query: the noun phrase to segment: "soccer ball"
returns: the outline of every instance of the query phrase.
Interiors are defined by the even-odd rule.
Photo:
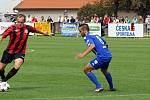
[[[10,89],[10,85],[6,82],[1,82],[0,85],[0,91],[3,92],[8,91]]]

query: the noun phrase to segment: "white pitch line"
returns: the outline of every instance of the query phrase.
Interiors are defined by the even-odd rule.
[[[124,79],[128,80],[126,79],[131,80],[138,80],[145,81],[149,81],[150,79],[140,78],[128,78],[130,77],[126,78],[115,77],[115,79]]]
[[[58,97],[44,98],[32,98],[32,100],[56,100],[61,99],[59,100],[66,99],[64,100],[69,99],[81,99],[86,98],[84,99],[89,98],[93,98],[106,97],[122,97],[135,96],[149,96],[150,94],[119,94],[117,95],[104,95],[90,96],[74,96],[70,97],[72,96],[68,97]]]

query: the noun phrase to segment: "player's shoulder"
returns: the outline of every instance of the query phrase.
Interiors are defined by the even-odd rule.
[[[12,30],[16,28],[15,24],[10,25],[7,29],[12,29]]]
[[[12,27],[16,27],[16,25],[14,24],[13,24],[8,27],[14,28]]]
[[[83,38],[86,39],[88,39],[92,36],[88,35],[87,35]]]
[[[93,36],[92,33],[89,32],[86,36],[88,38],[92,37]]]

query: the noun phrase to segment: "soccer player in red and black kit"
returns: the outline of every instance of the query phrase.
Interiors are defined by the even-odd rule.
[[[22,14],[18,14],[18,15],[16,19],[16,24],[12,25],[5,30],[0,37],[0,42],[5,38],[8,36],[10,37],[9,42],[6,49],[4,50],[0,63],[0,75],[2,80],[1,80],[2,82],[0,83],[7,83],[7,79],[8,80],[15,75],[20,68],[24,61],[24,59],[26,51],[26,46],[29,34],[29,32],[38,33],[45,35],[47,35],[47,33],[44,33],[31,26],[27,25],[24,24],[26,20],[26,16]],[[4,70],[7,64],[12,62],[13,60],[14,62],[14,67],[10,70],[6,76],[5,77],[5,72]]]

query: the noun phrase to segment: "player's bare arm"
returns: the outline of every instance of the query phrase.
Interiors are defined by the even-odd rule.
[[[95,47],[95,46],[96,45],[92,44],[82,53],[80,53],[76,55],[76,59],[80,59],[84,57],[90,53]]]
[[[0,43],[3,39],[2,36],[0,36]]]
[[[37,30],[36,29],[36,33],[42,34],[46,36],[48,36],[48,32],[44,32]]]

